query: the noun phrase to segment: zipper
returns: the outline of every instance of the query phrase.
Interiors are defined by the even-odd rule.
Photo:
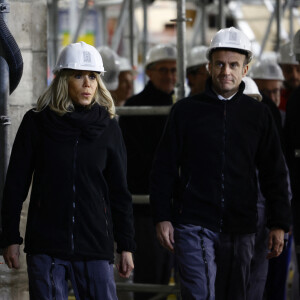
[[[225,155],[226,137],[226,126],[227,108],[227,101],[224,101],[224,106],[223,117],[224,115],[223,122],[223,143],[222,147],[223,147],[222,157],[222,161],[221,180],[221,213],[220,228],[220,232],[222,232],[223,228],[223,216],[225,204],[224,194],[225,184],[225,177],[224,173],[225,163]]]
[[[78,137],[75,143],[74,150],[73,169],[73,194],[72,213],[72,221],[71,240],[71,250],[73,254],[74,252],[74,234],[75,218],[76,200],[76,185],[75,181],[76,175],[76,161],[77,157],[78,141]]]
[[[107,208],[105,203],[105,199],[106,198],[102,197],[103,205],[105,220],[106,227],[106,231],[107,237],[109,236],[108,225],[108,221]]]

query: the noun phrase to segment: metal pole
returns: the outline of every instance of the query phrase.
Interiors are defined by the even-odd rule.
[[[112,40],[111,47],[115,52],[118,52],[118,47],[119,49],[121,39],[123,34],[124,28],[128,19],[129,0],[124,0],[121,7],[120,14],[118,18],[118,24],[113,36]]]
[[[289,41],[290,39],[291,43],[293,43],[294,33],[293,16],[293,1],[291,0],[289,2]]]
[[[207,26],[206,5],[206,1],[200,1],[201,9],[201,44],[204,45],[206,44],[206,34]]]
[[[4,57],[3,49],[0,48],[0,75],[1,73],[0,80],[0,209],[2,205],[4,183],[9,159],[8,131],[8,125],[10,125],[10,121],[7,115],[7,110],[9,91],[9,67]],[[5,7],[7,3],[5,0],[0,0],[1,7]],[[5,13],[0,12],[0,18],[2,18],[6,21]],[[1,220],[1,214],[0,216],[0,222]]]
[[[218,23],[219,29],[225,28],[226,24],[225,20],[226,20],[225,16],[224,7],[224,0],[219,0],[219,21]]]
[[[186,5],[185,7],[186,1],[184,0],[178,0],[177,3],[177,51],[178,49],[177,58],[177,78],[178,94],[177,92],[178,99],[181,99],[185,97],[185,91],[186,71],[185,63],[186,59],[186,51],[185,47],[186,43]]]
[[[48,33],[49,38],[48,39],[48,50],[49,48],[48,55],[48,64],[51,71],[54,67],[57,59],[58,51],[58,20],[58,0],[53,0],[52,2],[48,1],[48,13],[49,11],[48,19],[48,24],[49,28]],[[52,79],[51,77],[50,80]]]
[[[277,25],[276,40],[275,51],[278,52],[280,47],[281,39],[281,13],[282,15],[281,8],[281,2],[280,0],[276,0],[276,15]]]
[[[72,43],[75,43],[77,40],[79,36],[80,30],[83,23],[88,10],[88,2],[90,1],[86,0],[85,0],[84,7],[82,9],[79,22],[78,22],[74,35],[72,37]]]
[[[146,63],[146,54],[148,50],[148,5],[147,0],[143,0],[142,3],[143,1],[143,46],[142,61],[144,67]],[[146,82],[146,75],[144,72],[143,79],[145,85]]]
[[[129,37],[130,49],[130,61],[133,66],[137,65],[137,60],[136,62],[137,57],[136,52],[135,41],[134,22],[134,0],[130,0],[129,3],[129,33],[130,39]]]

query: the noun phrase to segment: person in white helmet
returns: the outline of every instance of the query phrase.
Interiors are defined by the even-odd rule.
[[[187,73],[188,85],[190,89],[190,96],[203,92],[205,89],[205,84],[207,79],[209,75],[207,70],[207,66],[208,60],[206,57],[207,46],[197,46],[193,48],[192,48],[188,55],[187,66]]]
[[[270,60],[265,60],[263,61],[258,61],[252,66],[250,70],[249,75],[256,83],[261,93],[262,93],[272,100],[278,108],[280,103],[280,93],[283,86],[284,77],[281,69],[277,62]]]
[[[247,73],[252,56],[251,43],[244,33],[232,27],[219,30],[212,40],[207,52],[208,66],[210,77],[207,82],[206,89],[203,93],[178,101],[171,110],[165,130],[154,159],[150,182],[150,200],[156,225],[158,239],[164,247],[175,253],[176,261],[179,271],[182,298],[186,300],[215,299],[246,299],[246,292],[249,278],[251,261],[254,252],[257,210],[257,169],[259,173],[259,182],[269,208],[268,221],[267,225],[270,229],[268,244],[268,258],[277,256],[282,252],[284,232],[289,230],[290,220],[290,210],[286,185],[286,170],[279,140],[270,111],[263,104],[242,93],[245,86],[242,79]]]
[[[166,122],[167,116],[163,115],[155,115],[153,116],[120,116],[119,122],[123,135],[127,151],[128,165],[128,169],[127,176],[129,189],[132,194],[149,195],[149,176],[155,151],[162,134]],[[139,283],[168,284],[169,282],[173,260],[172,255],[160,245],[156,238],[152,217],[150,204],[133,204],[135,229],[135,238],[137,245],[137,249],[135,253],[135,259],[134,282]],[[145,71],[149,79],[144,89],[138,94],[133,96],[127,100],[125,106],[164,106],[173,104],[174,96],[174,89],[176,81],[176,66],[177,50],[175,46],[168,44],[158,44],[149,49],[146,58]],[[150,293],[135,293],[135,300],[145,300],[154,296]]]
[[[134,69],[127,58],[123,57],[119,57],[120,63],[120,72],[118,78],[118,85],[116,89],[110,91],[114,100],[115,106],[123,106],[128,99],[133,95],[134,87],[134,81],[136,74],[136,73]]]
[[[288,42],[280,47],[280,51],[278,59],[278,63],[282,70],[284,77],[284,85],[281,91],[281,99],[279,109],[285,112],[286,110],[286,104],[289,97],[296,88],[300,86],[300,65],[296,58],[292,48],[292,43]]]
[[[19,232],[19,224],[22,205],[27,195],[33,177],[25,238],[25,249],[29,282],[30,299],[49,299],[68,300],[68,279],[71,280],[76,299],[117,300],[115,283],[113,278],[114,238],[117,244],[120,260],[117,266],[121,276],[128,277],[133,269],[132,253],[135,249],[131,197],[127,188],[126,175],[126,154],[121,132],[115,119],[115,109],[111,96],[99,76],[105,71],[100,54],[93,46],[81,42],[68,45],[61,52],[54,70],[55,78],[45,92],[39,97],[36,107],[25,114],[15,139],[7,174],[3,197],[2,214],[2,232],[1,243],[4,248],[3,256],[8,268],[19,269],[20,244],[24,241]]]
[[[291,178],[291,184],[293,197],[292,200],[293,226],[293,234],[296,250],[300,245],[300,184],[299,186],[300,178],[300,103],[299,99],[300,95],[300,85],[292,93],[289,98],[287,102],[286,109],[286,117],[284,129],[284,134],[286,145],[286,156]],[[296,57],[296,61],[300,62],[300,30],[298,30],[295,35],[293,41],[293,52]],[[300,269],[300,253],[296,253],[297,257],[298,273]],[[300,277],[299,279],[298,285],[300,288]],[[299,290],[298,293],[299,296]]]

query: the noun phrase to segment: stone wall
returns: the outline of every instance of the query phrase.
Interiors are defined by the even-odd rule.
[[[9,98],[8,103],[8,115],[11,119],[12,124],[9,128],[9,144],[12,145],[16,133],[23,116],[27,110],[33,107],[38,97],[47,86],[47,4],[46,0],[21,0],[19,1],[10,1],[10,12],[7,17],[7,24],[21,51],[24,63],[23,75],[19,85]],[[26,258],[21,247],[21,266],[20,270],[9,270],[5,264],[0,264],[0,300],[29,300],[26,267]],[[27,214],[28,200],[23,205],[20,228],[23,238],[26,222]],[[0,262],[4,261],[1,255]]]

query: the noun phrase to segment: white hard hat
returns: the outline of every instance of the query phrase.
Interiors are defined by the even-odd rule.
[[[120,67],[120,72],[125,71],[133,71],[133,68],[131,64],[127,58],[123,57],[119,57]]]
[[[266,61],[257,61],[251,68],[249,73],[249,76],[255,79],[276,80],[279,80],[284,81],[284,77],[282,71],[280,67],[276,62],[268,60],[264,60]]]
[[[54,74],[58,72],[63,69],[68,69],[88,71],[92,71],[101,73],[105,71],[104,68],[102,59],[99,53],[96,48],[84,42],[80,42],[78,43],[74,43],[70,44],[64,48],[61,52],[59,56],[56,64],[53,70]]]
[[[296,60],[300,61],[300,30],[298,30],[295,35],[294,37],[293,44],[293,51],[296,57]]]
[[[145,67],[146,68],[152,63],[164,60],[176,60],[177,58],[177,51],[176,47],[170,44],[159,44],[155,46],[151,48],[150,48],[146,56],[146,60]]]
[[[206,54],[208,47],[206,46],[197,46],[192,48],[188,55],[187,66],[187,68],[194,67],[208,63],[208,59],[206,58]]]
[[[218,48],[222,48],[235,49],[243,51],[247,53],[247,57],[248,63],[252,60],[252,56],[253,56],[251,43],[247,36],[241,31],[237,29],[234,27],[229,27],[231,28],[227,28],[219,30],[215,35],[211,41],[211,43],[207,51],[206,55],[209,60],[211,55],[212,51]]]
[[[245,84],[245,88],[243,93],[258,100],[258,101],[262,101],[262,95],[261,95],[257,86],[257,85],[253,79],[248,76],[246,76],[241,79],[243,80]]]
[[[101,54],[106,71],[102,79],[107,89],[112,91],[117,89],[119,82],[118,83],[118,78],[120,71],[120,64],[119,57],[116,53],[116,52],[111,49],[107,46],[103,46],[98,49],[100,54]]]
[[[287,64],[298,65],[299,63],[296,59],[296,57],[294,53],[293,54],[292,44],[293,43],[289,42],[280,47],[280,49],[278,61],[279,64]]]

